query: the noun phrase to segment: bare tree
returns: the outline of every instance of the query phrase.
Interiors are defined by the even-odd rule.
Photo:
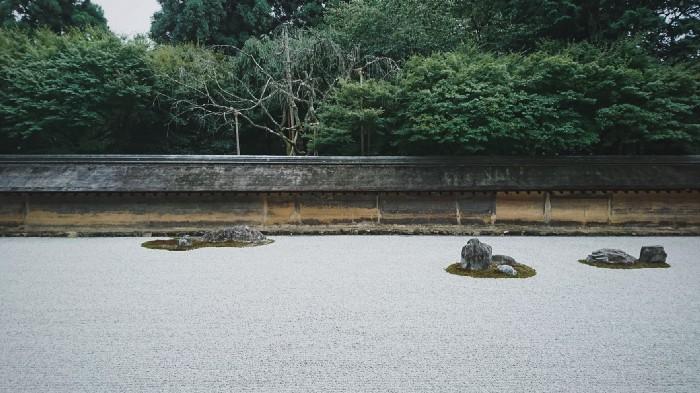
[[[364,57],[359,55],[359,50],[345,51],[328,36],[321,33],[302,30],[291,31],[283,25],[275,37],[249,40],[243,48],[221,47],[217,48],[234,52],[233,62],[224,70],[215,64],[205,65],[205,74],[196,76],[183,72],[170,78],[191,92],[186,98],[174,99],[177,114],[196,113],[205,117],[213,118],[234,129],[236,134],[237,151],[240,155],[239,120],[250,127],[270,134],[284,142],[287,155],[306,154],[304,140],[305,134],[316,129],[319,124],[315,109],[339,80],[355,75],[386,76],[398,68],[389,58]]]

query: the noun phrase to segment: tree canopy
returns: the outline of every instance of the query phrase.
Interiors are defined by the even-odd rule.
[[[59,34],[72,28],[99,27],[106,28],[106,20],[100,7],[89,0],[0,0],[0,24],[5,27],[47,28]]]
[[[118,38],[105,29],[101,9],[88,1],[51,0],[0,0],[0,151],[42,153],[173,153],[455,155],[669,154],[700,153],[700,0],[655,0],[633,1],[583,0],[331,0],[284,1],[262,0],[160,0],[163,9],[154,16],[150,40]]]
[[[565,42],[610,42],[637,36],[648,48],[664,56],[687,56],[696,57],[700,48],[698,38],[700,11],[700,2],[693,0],[654,0],[632,1],[584,0],[495,0],[487,2],[472,0],[458,0],[458,13],[464,18],[474,38],[490,49],[514,51],[533,50],[542,40],[553,40]]]
[[[229,45],[240,47],[247,39],[272,32],[280,24],[288,23],[297,26],[308,26],[317,23],[325,7],[334,1],[314,0],[295,0],[291,1],[269,0],[159,0],[162,9],[155,14],[150,34],[155,41],[163,43],[197,43],[207,45]]]
[[[0,46],[5,54],[0,61],[0,105],[1,135],[6,147],[13,146],[13,152],[71,152],[82,153],[116,150],[130,151],[144,142],[147,125],[143,121],[149,118],[148,109],[153,99],[154,76],[146,60],[146,45],[135,42],[124,45],[120,40],[104,30],[89,30],[89,36],[78,31],[57,36],[47,31],[40,31],[30,38],[17,31],[7,31],[0,33]]]
[[[538,52],[528,55],[499,56],[473,51],[443,53],[410,59],[390,85],[349,82],[343,83],[319,111],[322,122],[318,142],[321,153],[341,154],[348,150],[358,154],[363,144],[357,131],[361,124],[367,133],[377,135],[373,148],[376,152],[425,155],[501,154],[546,155],[603,153],[610,154],[646,154],[684,151],[700,140],[700,86],[696,74],[685,66],[667,66],[626,46],[603,50],[588,44],[577,44],[557,53]]]

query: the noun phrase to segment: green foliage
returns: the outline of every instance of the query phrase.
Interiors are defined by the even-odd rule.
[[[700,39],[700,0],[609,1],[605,0],[325,0],[159,0],[164,9],[155,15],[150,34],[160,45],[140,39],[124,41],[106,31],[101,8],[86,0],[0,0],[0,152],[21,153],[150,153],[232,153],[236,149],[233,119],[239,117],[242,153],[401,154],[435,155],[508,154],[541,155],[578,154],[673,154],[700,152]],[[243,50],[221,50],[217,45],[232,45]],[[280,38],[286,29],[291,31],[288,42]]]
[[[207,66],[203,79],[185,72],[173,78],[183,85],[189,84],[189,98],[181,100],[189,114],[215,119],[231,129],[235,120],[239,119],[239,127],[245,133],[254,133],[275,137],[280,141],[287,154],[293,155],[307,152],[305,135],[314,132],[318,120],[316,108],[338,81],[360,70],[371,75],[386,72],[383,60],[361,57],[355,52],[344,51],[325,31],[298,29],[288,31],[284,28],[279,34],[249,39],[241,50],[233,57],[223,56],[229,64],[223,69],[218,69],[214,62]],[[198,83],[186,83],[194,80]]]
[[[596,141],[594,134],[581,127],[582,118],[568,104],[581,98],[575,92],[557,89],[552,92],[538,92],[532,87],[542,80],[529,74],[536,69],[548,80],[553,77],[568,78],[566,65],[561,65],[562,59],[554,59],[539,66],[549,66],[550,75],[544,76],[545,71],[523,64],[518,56],[495,57],[491,55],[453,53],[425,58],[415,58],[408,62],[400,82],[404,110],[400,115],[402,125],[397,129],[394,144],[406,154],[470,154],[487,152],[493,154],[550,154],[583,151]]]
[[[141,129],[148,116],[143,116],[153,99],[152,88],[154,80],[153,75],[145,60],[146,45],[139,42],[124,43],[104,30],[88,30],[84,33],[72,32],[59,36],[44,30],[28,35],[15,30],[0,30],[0,53],[4,54],[0,63],[0,137],[3,141],[2,150],[6,152],[26,153],[132,151],[142,147],[148,135],[147,129]]]
[[[482,54],[448,54],[410,60],[406,66],[400,84],[402,91],[402,126],[397,129],[395,142],[400,151],[413,154],[441,153],[446,154],[544,154],[548,155],[582,153],[683,153],[684,147],[700,138],[698,78],[685,68],[662,65],[653,60],[637,65],[630,63],[620,51],[600,51],[592,47],[574,49],[557,55],[538,53],[528,56],[513,55],[496,57]]]
[[[209,74],[225,75],[232,66],[232,58],[190,44],[166,45],[157,47],[149,53],[149,61],[156,78],[153,90],[157,93],[156,108],[163,128],[161,143],[161,148],[166,151],[181,154],[203,152],[218,154],[229,154],[235,150],[235,138],[227,124],[222,124],[218,119],[199,112],[192,112],[182,107],[180,103],[184,100],[194,100],[200,104],[206,103],[205,99],[193,97],[195,89],[216,88],[213,82],[209,80]],[[226,80],[220,82],[226,84]]]
[[[357,153],[357,125],[369,118],[368,129],[378,129],[394,148],[387,151],[400,154],[425,155],[503,154],[544,155],[600,153],[620,154],[687,153],[700,142],[700,101],[697,71],[684,66],[668,66],[624,46],[602,50],[590,45],[577,45],[555,54],[538,52],[528,55],[497,56],[480,52],[454,52],[410,59],[394,83],[397,93],[385,95],[381,105],[363,96],[367,92],[353,88],[354,84],[344,84],[324,108],[318,143],[322,153]],[[364,106],[357,105],[365,100]]]
[[[389,82],[381,80],[370,80],[362,82],[344,80],[335,88],[319,110],[320,126],[312,138],[311,145],[312,149],[326,154],[349,155],[366,155],[387,154],[391,153],[388,137],[392,130],[393,120],[390,115],[397,111],[394,98],[397,92],[397,88]]]
[[[101,7],[94,4],[89,0],[0,0],[0,27],[24,27],[33,29],[40,28],[47,28],[57,33],[61,33],[73,28],[80,28],[93,27],[108,28]]]
[[[605,43],[636,37],[643,47],[663,58],[680,59],[696,59],[700,53],[700,0],[652,0],[636,2],[600,0],[404,0],[352,0],[332,8],[325,18],[326,26],[338,34],[340,42],[349,47],[357,46],[371,54],[391,57],[396,60],[402,60],[417,54],[426,55],[439,51],[452,51],[465,44],[476,44],[485,49],[499,53],[536,51],[542,41],[554,41],[566,45],[573,42]]]
[[[313,0],[297,0],[291,1],[269,0],[159,0],[162,9],[155,14],[151,30],[151,37],[156,41],[162,43],[181,43],[185,42],[209,45],[228,45],[241,47],[247,39],[272,32],[277,26],[286,23],[298,26],[310,26],[317,22],[325,7],[335,1]]]
[[[503,51],[530,51],[535,49],[541,40],[554,40],[565,43],[574,42],[610,42],[637,36],[645,47],[663,57],[678,58],[697,58],[700,48],[698,33],[700,29],[700,2],[696,0],[660,0],[628,1],[590,0],[494,0],[486,2],[477,0],[457,0],[458,13],[463,17],[472,38],[489,49]]]
[[[624,154],[646,154],[691,153],[700,139],[700,80],[698,70],[686,64],[669,65],[643,53],[636,47],[622,43],[605,50],[586,44],[569,47],[561,54],[576,61],[583,77],[570,88],[577,88],[593,103],[580,112],[592,121],[600,141],[595,147],[595,153]]]
[[[460,19],[455,16],[455,0],[355,0],[332,7],[325,18],[326,27],[336,34],[338,42],[347,48],[358,48],[364,53],[376,56],[387,56],[399,61],[413,55],[452,50],[460,45],[463,34],[463,27]]]

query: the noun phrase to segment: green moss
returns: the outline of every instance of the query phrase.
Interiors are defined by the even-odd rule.
[[[192,239],[192,246],[184,248],[178,247],[176,239],[172,239],[168,240],[155,240],[142,243],[143,248],[172,251],[188,251],[201,248],[214,247],[230,247],[235,248],[252,247],[264,245],[272,243],[274,241],[269,239],[259,242],[234,241],[218,242],[208,242]]]
[[[517,263],[513,266],[518,273],[518,276],[511,276],[503,273],[497,270],[497,266],[493,265],[488,269],[483,271],[473,271],[461,268],[458,262],[449,266],[445,269],[448,273],[456,275],[473,277],[476,278],[518,278],[520,279],[532,277],[536,275],[536,270],[526,265]]]
[[[634,269],[657,268],[668,268],[671,266],[666,263],[657,263],[641,262],[637,262],[633,264],[614,264],[602,262],[590,262],[584,259],[578,262],[588,265],[600,268],[615,269]]]

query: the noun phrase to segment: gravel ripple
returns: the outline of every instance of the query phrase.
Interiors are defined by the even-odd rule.
[[[274,245],[241,249],[202,249],[180,254],[140,248],[141,238],[50,239],[0,238],[0,392],[511,392],[700,392],[700,238],[590,238],[518,237],[480,238],[494,247],[494,252],[508,254],[538,270],[537,276],[524,280],[480,280],[449,275],[442,270],[457,259],[465,237],[276,237]],[[596,248],[617,247],[636,255],[642,245],[663,244],[669,256],[670,269],[624,270],[599,269],[575,262]]]

